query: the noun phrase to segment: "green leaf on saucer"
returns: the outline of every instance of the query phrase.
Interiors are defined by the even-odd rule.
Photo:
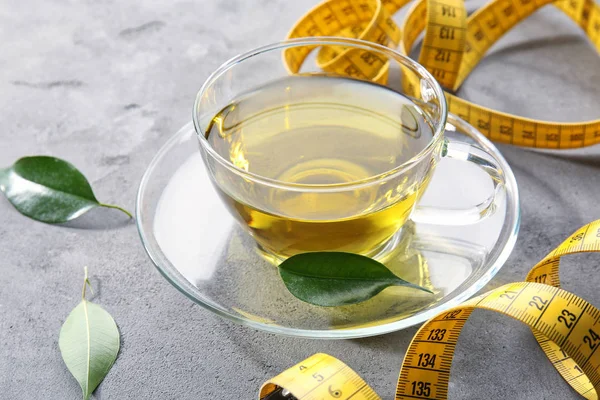
[[[100,203],[96,198],[88,181],[73,165],[63,160],[47,156],[22,157],[9,168],[0,169],[0,189],[19,212],[33,219],[48,223],[63,223],[78,217],[95,207],[105,207],[117,209],[132,217],[129,212],[117,206]]]
[[[74,308],[65,321],[61,329],[59,339],[59,345],[62,357],[68,369],[78,382],[82,389],[84,400],[88,400],[92,393],[105,377],[117,358],[120,346],[120,337],[118,329],[114,320],[109,313],[99,306],[86,300],[85,295],[85,287],[89,284],[86,268],[82,297],[82,301]]]
[[[386,266],[370,258],[356,254],[339,252],[313,252],[295,255],[289,258],[279,265],[280,275],[287,288],[294,296],[303,301],[314,305],[330,307],[353,304],[365,301],[376,295],[389,286],[404,286],[431,293],[430,290],[406,281],[393,274]]]

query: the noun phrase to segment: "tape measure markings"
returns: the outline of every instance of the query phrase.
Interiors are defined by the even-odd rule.
[[[397,387],[396,399],[418,398],[446,399],[453,355],[461,330],[474,309],[481,308],[506,314],[528,325],[549,360],[568,383],[585,398],[598,399],[596,388],[600,387],[600,357],[596,351],[600,345],[600,311],[582,299],[560,288],[559,269],[561,256],[583,252],[600,252],[600,219],[579,229],[533,267],[527,276],[527,282],[509,284],[468,301],[430,320],[419,329],[406,354]],[[447,87],[456,90],[493,44],[511,28],[551,0],[495,0],[468,17],[460,0],[424,0],[416,2],[407,13],[402,33],[388,17],[408,2],[403,0],[349,2],[345,0],[330,0],[315,7],[295,25],[289,37],[305,37],[307,32],[358,37],[388,45],[397,43],[402,38],[401,52],[407,54],[422,31],[427,27],[419,60]],[[494,111],[446,93],[449,109],[476,126],[488,137],[501,142],[545,148],[562,148],[579,147],[600,142],[600,120],[577,123],[544,122]],[[329,398],[380,399],[363,380],[344,364],[330,356],[318,354],[278,376],[263,386],[260,396],[264,399],[278,388],[288,388],[298,399]],[[366,57],[367,52],[328,47],[321,49],[317,57],[320,67],[327,71],[385,82],[389,66],[385,59]],[[594,45],[600,52],[600,7],[589,0],[571,0],[553,4],[582,27]],[[283,59],[291,73],[298,72],[310,50],[286,52]],[[402,85],[416,95],[420,88],[418,80],[405,74]],[[325,3],[328,11],[322,15]]]
[[[424,29],[425,35],[419,61],[451,92],[455,92],[481,60],[492,45],[514,26],[544,5],[550,4],[552,0],[495,0],[478,10],[467,18],[463,2],[456,0],[425,0],[417,2],[409,11],[404,21],[402,31],[389,16],[409,2],[405,0],[350,2],[346,0],[328,0],[312,9],[294,27],[287,38],[322,35],[357,37],[393,47],[402,39],[400,51],[409,54],[414,43]],[[451,111],[464,118],[492,140],[522,146],[545,148],[576,148],[600,143],[600,120],[572,123],[546,122],[513,115],[489,109],[447,93],[446,97]],[[360,63],[365,51],[333,49],[329,47],[320,48],[317,58],[319,66],[326,71],[344,74],[361,79],[371,79],[384,84],[389,65],[381,61],[371,64]],[[557,8],[566,14],[583,29],[598,51],[600,51],[600,7],[591,0],[567,0],[553,3]],[[290,72],[298,72],[310,50],[304,47],[285,50],[285,63]],[[405,89],[412,88],[413,95],[418,95],[419,86],[414,78],[407,77],[410,82],[404,82]]]
[[[600,219],[577,230],[533,267],[527,276],[527,282],[510,283],[479,296],[442,313],[425,323],[415,335],[406,353],[396,388],[396,399],[447,399],[449,381],[453,357],[460,334],[467,320],[475,309],[485,309],[505,314],[528,325],[550,362],[573,389],[588,399],[598,399],[596,390],[600,387],[600,353],[596,351],[600,346],[600,311],[585,300],[558,287],[560,258],[565,255],[583,252],[600,252]],[[278,388],[288,387],[292,395],[301,400],[338,398],[343,399],[380,399],[377,395],[360,377],[344,364],[330,356],[318,354],[286,371],[263,386],[259,399],[263,399]],[[334,374],[321,372],[327,368],[343,370],[343,379]],[[308,390],[314,397],[304,395]]]
[[[447,312],[448,319],[452,318],[453,313],[465,313],[468,317],[474,308],[482,308],[503,313],[520,320],[547,337],[545,344],[550,340],[561,343],[580,365],[586,366],[582,370],[591,378],[593,383],[598,383],[598,374],[595,366],[588,361],[594,353],[585,358],[585,349],[574,345],[581,343],[583,339],[576,343],[573,335],[582,335],[582,330],[589,329],[595,325],[597,318],[590,319],[590,314],[597,314],[598,310],[574,295],[560,289],[541,284],[523,282],[507,285],[472,300]],[[399,382],[396,399],[412,398],[410,394],[429,393],[424,398],[447,398],[447,388],[436,387],[428,392],[424,389],[437,379],[432,379],[432,374],[421,374],[418,370],[414,371],[414,357],[406,357],[401,373],[403,383],[408,379],[412,383],[424,382],[421,390],[417,387],[410,387]],[[452,324],[443,319],[435,319],[422,326],[406,354],[414,354],[418,351],[414,344],[425,335],[429,335],[430,339],[449,338],[442,346],[449,346],[454,350],[458,337],[465,321]],[[573,376],[572,371],[562,368],[561,373],[572,383],[576,383],[576,390],[590,390],[585,384],[574,380],[582,378],[578,374]],[[447,375],[442,381],[449,379],[449,371],[443,371],[437,374]],[[560,316],[566,321],[563,327]],[[541,347],[545,350],[549,349],[547,345]],[[557,316],[559,321],[553,321]]]

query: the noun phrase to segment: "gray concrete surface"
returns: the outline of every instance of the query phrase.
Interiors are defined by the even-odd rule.
[[[289,27],[315,0],[229,1],[1,0],[0,15],[0,165],[8,165],[22,155],[49,154],[70,160],[89,177],[100,199],[133,209],[137,185],[145,168],[166,139],[189,120],[194,94],[208,74],[229,56],[283,38]],[[115,317],[122,333],[122,350],[116,363],[94,396],[98,399],[253,399],[263,381],[317,351],[338,356],[355,369],[386,399],[392,398],[401,360],[415,329],[368,339],[341,341],[309,341],[275,336],[229,323],[194,305],[161,277],[143,251],[134,224],[112,211],[94,213],[71,227],[50,226],[31,221],[17,213],[6,200],[0,198],[0,399],[78,399],[81,391],[62,362],[57,343],[60,326],[71,309],[78,303],[83,265],[89,265],[97,300]],[[486,105],[532,117],[571,121],[600,117],[600,59],[575,25],[550,7],[536,14],[500,41],[464,85],[460,95]],[[523,279],[529,268],[567,235],[584,223],[600,217],[600,148],[550,154],[506,146],[500,147],[517,175],[522,197],[522,230],[513,255],[488,288]],[[572,399],[578,398],[551,367],[526,328],[506,318],[478,311],[467,325],[455,359],[450,392],[450,399]],[[564,264],[564,286],[598,305],[599,255],[571,257]]]

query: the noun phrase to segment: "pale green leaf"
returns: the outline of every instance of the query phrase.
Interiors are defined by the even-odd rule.
[[[98,305],[85,300],[85,286],[84,286],[83,299],[68,316],[60,331],[59,344],[62,357],[68,369],[81,386],[84,400],[87,400],[109,371],[116,359],[120,346],[120,335],[115,322],[108,312]],[[87,274],[84,285],[88,283]]]

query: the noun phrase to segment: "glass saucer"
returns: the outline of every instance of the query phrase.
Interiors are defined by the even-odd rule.
[[[494,155],[506,178],[506,192],[494,215],[476,224],[463,226],[449,226],[415,223],[406,224],[399,236],[394,254],[385,264],[404,279],[434,289],[435,295],[399,287],[389,288],[366,302],[349,306],[325,308],[301,302],[289,293],[280,278],[277,269],[260,255],[252,239],[240,229],[221,203],[210,181],[199,152],[197,140],[192,124],[188,123],[167,142],[155,157],[143,176],[137,198],[136,215],[139,232],[146,251],[162,275],[184,294],[203,307],[233,321],[274,333],[313,338],[354,338],[383,334],[418,324],[472,296],[494,276],[506,261],[515,244],[519,227],[519,206],[517,185],[512,171],[497,149],[484,137],[468,124],[454,116],[449,116],[446,135],[467,142],[475,143]],[[486,199],[492,188],[492,183],[486,174],[471,164],[442,158],[420,204],[462,208]]]

